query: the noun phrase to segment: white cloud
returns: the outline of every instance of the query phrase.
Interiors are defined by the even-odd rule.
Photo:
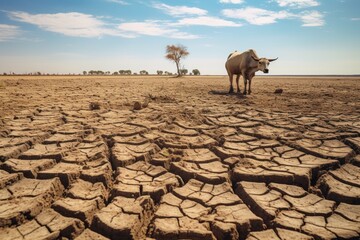
[[[303,11],[299,16],[303,23],[302,26],[307,27],[311,27],[322,26],[326,23],[325,22],[323,18],[324,17],[323,14],[317,11]]]
[[[276,12],[258,8],[248,7],[247,8],[237,9],[224,9],[222,12],[226,17],[238,19],[242,19],[246,21],[251,24],[258,25],[262,25],[271,24],[277,22],[277,20],[286,19],[293,19],[291,18],[299,19],[303,22],[302,26],[308,27],[312,27],[323,26],[325,22],[323,14],[318,11],[304,11],[299,14],[295,14],[287,11],[282,11]]]
[[[199,16],[208,14],[207,13],[207,11],[203,9],[195,7],[179,6],[171,6],[166,4],[160,3],[158,4],[153,4],[153,7],[157,9],[163,10],[166,14],[173,16],[177,16],[194,15],[199,15]]]
[[[277,19],[284,19],[293,17],[294,15],[286,11],[284,11],[276,12],[258,8],[250,7],[246,7],[248,8],[236,9],[224,9],[222,12],[226,17],[238,19],[242,19],[246,21],[251,24],[258,25],[262,25],[275,23]]]
[[[21,32],[18,26],[4,24],[0,24],[0,42],[8,41],[13,39],[20,35]]]
[[[202,26],[219,27],[239,27],[243,25],[232,21],[225,20],[220,18],[207,16],[199,16],[201,17],[188,18],[184,18],[179,20],[176,24],[177,25],[198,25]]]
[[[105,0],[108,2],[116,3],[122,5],[129,5],[129,3],[125,1],[121,0]]]
[[[360,18],[351,18],[352,21],[360,21]]]
[[[178,30],[174,23],[163,21],[126,22],[116,26],[114,24],[110,25],[100,19],[100,17],[96,17],[92,15],[75,12],[67,13],[43,14],[31,14],[24,12],[9,12],[8,14],[12,20],[33,24],[44,30],[63,34],[67,36],[80,37],[100,37],[105,35],[125,37],[128,38],[134,38],[141,35],[156,36],[161,36],[170,38],[185,39],[194,39],[199,38],[199,36]]]
[[[310,7],[314,7],[320,5],[320,3],[316,0],[273,0],[275,1],[280,5],[278,6],[285,7],[303,8]]]
[[[125,37],[133,37],[130,35],[126,35],[119,32],[106,26],[106,23],[91,15],[75,12],[64,13],[46,14],[31,14],[24,12],[9,12],[8,14],[11,19],[17,21],[23,22],[35,25],[44,30],[63,34],[68,36],[79,37],[100,37],[104,35],[120,36]]]
[[[220,0],[220,3],[229,3],[236,4],[240,4],[244,3],[244,0]]]
[[[162,3],[157,4],[153,4],[153,7],[162,10],[167,14],[176,17],[182,17],[179,21],[171,24],[172,26],[189,25],[207,26],[218,27],[230,27],[241,26],[241,24],[236,23],[216,17],[207,16],[208,12],[206,10],[194,7],[182,6],[172,6]],[[233,2],[238,2],[242,0],[230,0]]]
[[[138,22],[133,22],[123,23],[118,26],[118,28],[121,32],[139,35],[157,36],[161,36],[170,38],[185,39],[194,39],[199,38],[199,36],[180,31],[171,25],[170,23],[162,21],[152,21],[148,20],[150,21]]]

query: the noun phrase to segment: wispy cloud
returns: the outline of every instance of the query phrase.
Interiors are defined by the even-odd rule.
[[[218,2],[223,3],[229,3],[236,4],[240,4],[244,3],[244,0],[221,0]]]
[[[262,25],[275,23],[278,19],[284,19],[293,17],[294,15],[286,11],[278,11],[280,12],[271,11],[259,8],[249,7],[245,8],[237,9],[225,9],[222,11],[223,15],[230,18],[241,19],[246,21],[251,24],[258,25]]]
[[[284,7],[302,8],[310,7],[314,7],[320,5],[320,3],[316,0],[272,0],[279,4],[279,6]]]
[[[303,23],[302,26],[307,27],[311,27],[322,26],[325,24],[324,15],[321,13],[317,11],[304,11],[299,15]]]
[[[64,13],[46,14],[31,14],[24,12],[19,11],[17,12],[8,12],[9,17],[13,20],[27,23],[35,25],[44,30],[59,33],[67,36],[80,37],[100,37],[106,35],[118,36],[125,37],[132,37],[131,35],[127,35],[122,33],[107,26],[107,24],[99,19],[92,15],[75,12]]]
[[[196,25],[200,26],[219,27],[238,27],[242,26],[242,24],[233,22],[234,21],[230,21],[215,17],[205,16],[199,16],[201,17],[188,18],[184,18],[179,20],[176,24],[177,25]]]
[[[203,9],[194,7],[182,6],[171,6],[166,4],[160,3],[156,3],[152,6],[157,9],[163,10],[165,13],[174,17],[181,18],[176,22],[170,24],[173,26],[198,26],[221,27],[238,27],[243,25],[238,23],[217,17],[209,16],[207,11]],[[241,0],[231,0],[237,2]]]
[[[121,0],[105,0],[108,2],[116,3],[122,5],[129,5],[129,3],[125,1]]]
[[[123,23],[118,26],[118,29],[123,32],[126,33],[134,34],[138,35],[157,36],[180,39],[195,39],[200,37],[201,36],[191,34],[184,32],[182,32],[174,27],[173,27],[171,23],[165,21],[161,21],[149,20],[148,21],[138,22],[133,22]]]
[[[271,11],[259,8],[247,7],[248,8],[234,9],[224,9],[222,12],[224,16],[231,18],[244,20],[249,23],[255,25],[263,25],[276,23],[278,20],[287,19],[299,19],[303,22],[302,26],[307,27],[314,27],[323,26],[325,23],[324,16],[321,12],[317,11],[305,11],[298,13],[294,13],[287,11]]]
[[[195,39],[200,37],[200,36],[181,31],[175,26],[173,22],[159,21],[152,20],[140,22],[128,22],[117,24],[104,22],[101,17],[97,17],[92,15],[75,12],[67,13],[43,14],[31,14],[24,12],[8,12],[9,17],[13,20],[27,23],[35,25],[44,30],[59,33],[67,36],[78,37],[85,37],[89,38],[94,37],[101,37],[106,35],[113,36],[118,36],[128,38],[133,38],[144,35],[151,36],[158,36],[181,39]],[[2,33],[5,37],[5,33]]]
[[[11,40],[17,37],[21,34],[21,31],[18,26],[4,24],[0,24],[0,42],[3,42]]]
[[[360,21],[360,18],[351,18],[352,21]]]
[[[167,14],[172,16],[179,17],[189,15],[199,15],[197,16],[206,15],[207,13],[207,11],[203,9],[195,7],[181,6],[171,6],[166,4],[160,3],[156,3],[152,5],[154,8],[159,9],[163,11]]]

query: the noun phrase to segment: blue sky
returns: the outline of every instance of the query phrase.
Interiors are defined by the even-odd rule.
[[[91,70],[116,71],[123,69],[130,69],[137,72],[144,69],[153,74],[158,70],[176,72],[175,65],[164,58],[166,44],[181,44],[188,47],[190,54],[183,62],[184,67],[190,70],[197,68],[203,74],[226,74],[224,63],[229,53],[235,50],[244,51],[251,48],[256,50],[259,57],[280,58],[270,66],[270,74],[360,74],[360,0],[182,0],[143,1],[136,0],[0,0],[0,72],[30,73],[38,71],[52,73],[80,73]]]

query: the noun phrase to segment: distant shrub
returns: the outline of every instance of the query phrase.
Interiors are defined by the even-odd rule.
[[[186,69],[181,69],[180,71],[181,75],[186,75],[188,72],[188,70]]]
[[[200,71],[197,69],[193,69],[192,71],[193,75],[200,75]]]
[[[132,71],[130,70],[119,70],[119,74],[122,75],[131,75],[132,73]]]

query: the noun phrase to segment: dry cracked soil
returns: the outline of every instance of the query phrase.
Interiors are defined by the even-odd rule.
[[[105,77],[87,76],[1,76],[0,81],[0,239],[245,239],[249,240],[280,239],[360,239],[360,79],[355,77],[256,77],[253,81],[253,95],[227,94],[228,80],[223,76],[209,76],[176,78],[152,76]],[[283,89],[282,94],[275,94],[275,89]]]

